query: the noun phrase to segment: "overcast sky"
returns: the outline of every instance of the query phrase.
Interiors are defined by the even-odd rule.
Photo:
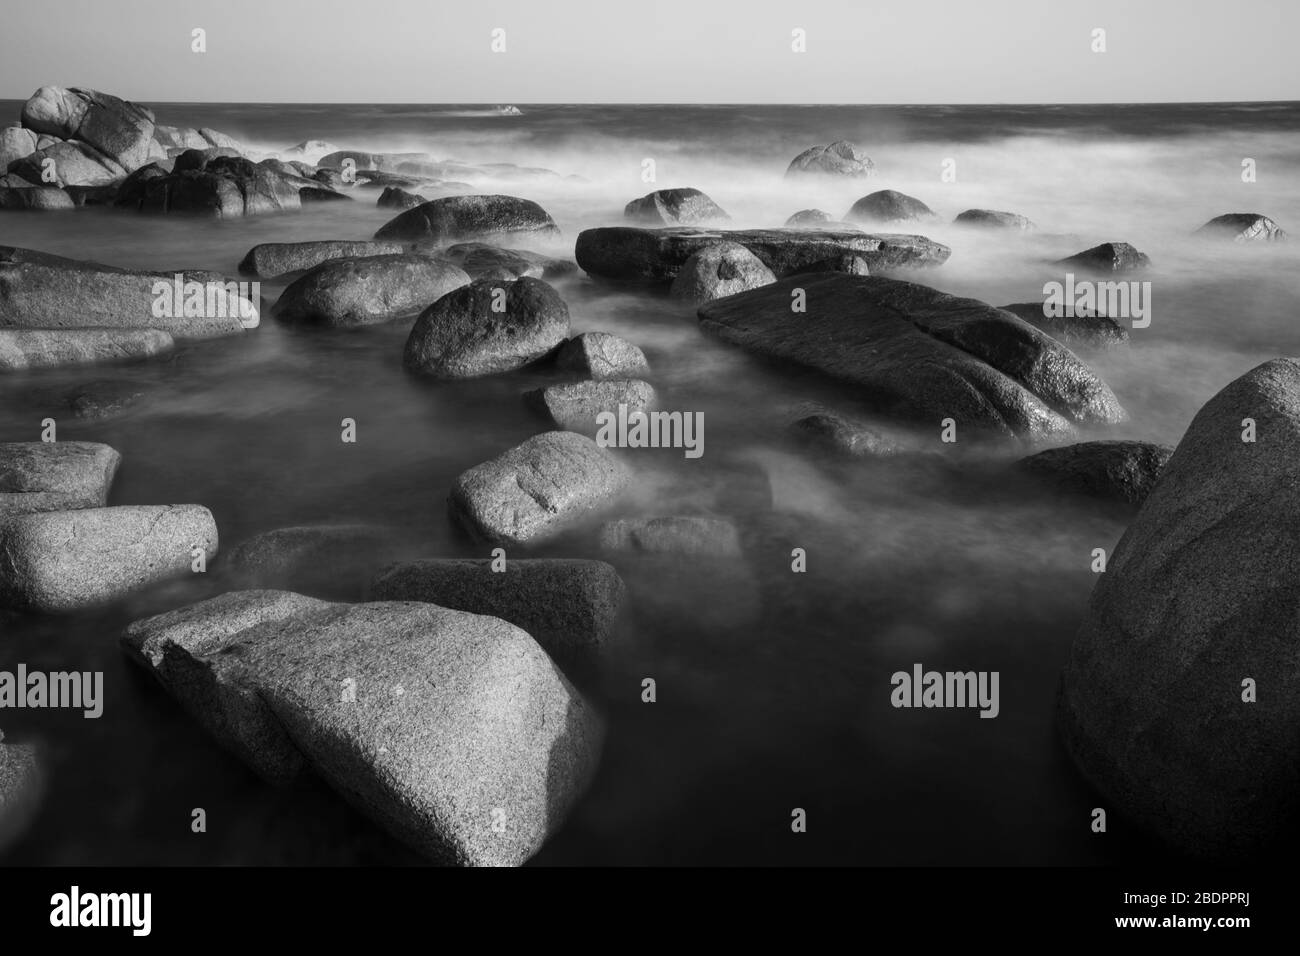
[[[0,36],[0,97],[25,98],[41,85],[86,86],[145,102],[239,101],[466,103],[593,102],[721,103],[726,102],[845,103],[1109,102],[1299,99],[1294,44],[1300,29],[1300,0],[1092,0],[475,0],[17,0],[6,5]],[[191,30],[206,29],[207,53],[191,53]],[[1106,29],[1106,53],[1092,53],[1094,28]],[[806,30],[806,53],[791,52],[794,29]],[[492,30],[504,29],[506,52],[492,53]]]

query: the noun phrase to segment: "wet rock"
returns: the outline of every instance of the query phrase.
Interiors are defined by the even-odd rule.
[[[26,188],[0,187],[0,210],[39,210],[43,211],[73,209],[76,205],[70,194],[63,189],[55,187],[34,187]]]
[[[223,557],[222,566],[234,579],[240,588],[273,588],[331,597],[362,597],[367,584],[381,566],[400,556],[402,536],[393,529],[364,524],[332,524],[278,528],[255,536],[239,544]]]
[[[1055,264],[1085,271],[1099,273],[1119,273],[1143,270],[1150,266],[1150,258],[1127,243],[1108,243],[1096,246],[1067,258],[1060,260]]]
[[[375,238],[451,244],[458,240],[483,239],[492,238],[497,242],[557,239],[560,231],[548,213],[536,202],[505,195],[445,196],[400,213],[377,231]]]
[[[0,443],[0,519],[11,516],[52,511],[104,507],[121,458],[117,451],[104,443],[50,442]]]
[[[1000,308],[1009,311],[1068,347],[1110,348],[1125,344],[1129,338],[1128,330],[1114,320],[1102,315],[1084,315],[1080,314],[1055,317],[1045,315],[1043,302],[1014,303]]]
[[[1257,213],[1232,213],[1219,216],[1211,220],[1197,230],[1196,234],[1210,238],[1241,243],[1256,242],[1285,241],[1289,235],[1268,217]]]
[[[577,271],[577,265],[570,261],[546,256],[523,249],[507,249],[483,243],[461,243],[445,248],[438,253],[442,257],[458,265],[475,279],[486,278],[505,280],[527,277],[551,280],[570,275]],[[423,253],[426,247],[422,244],[417,244],[416,251]]]
[[[905,451],[900,444],[879,430],[815,403],[808,403],[796,412],[790,424],[791,431],[798,437],[839,457],[856,459],[893,457]]]
[[[1038,477],[1057,489],[1136,506],[1141,505],[1150,492],[1173,451],[1170,447],[1146,442],[1113,440],[1086,442],[1043,451],[1023,459],[1017,463],[1019,468]]]
[[[958,225],[1026,232],[1036,229],[1036,225],[1025,216],[1009,212],[981,209],[970,209],[959,213],[953,224]]]
[[[406,250],[402,243],[393,242],[331,240],[260,244],[251,248],[239,265],[240,273],[266,278],[275,277],[306,270],[331,260],[402,254]]]
[[[597,416],[604,411],[618,414],[619,406],[625,404],[629,413],[652,410],[656,402],[656,393],[652,386],[641,380],[613,379],[600,381],[589,381],[549,386],[525,393],[524,399],[533,409],[560,428],[594,436],[599,427]]]
[[[569,527],[610,503],[632,479],[625,465],[588,438],[573,432],[552,431],[537,435],[497,457],[464,472],[454,483],[449,502],[452,514],[472,535],[490,542],[514,545],[540,539]]]
[[[76,140],[95,149],[129,172],[149,161],[155,129],[154,116],[149,109],[104,93],[87,89],[43,86],[23,106],[21,114],[22,126],[64,140]]]
[[[786,178],[803,175],[815,175],[860,178],[875,176],[875,164],[854,143],[841,140],[825,146],[812,147],[795,157],[786,171]]]
[[[384,188],[377,201],[377,206],[381,208],[388,208],[404,210],[418,206],[428,201],[424,196],[409,192],[399,187],[389,186]]]
[[[106,507],[22,515],[0,520],[0,604],[39,612],[70,612],[113,601],[147,585],[172,577],[192,573],[192,563],[200,550],[209,560],[217,551],[217,528],[208,509],[195,505]]]
[[[843,217],[847,221],[856,223],[879,224],[906,222],[928,222],[938,219],[937,215],[923,201],[896,191],[887,189],[871,193],[859,199]]]
[[[0,732],[0,852],[18,839],[38,812],[44,786],[39,753],[35,745],[14,743],[4,740],[4,735]]]
[[[156,167],[146,167],[129,176],[119,190],[115,205],[151,213],[189,213],[220,218],[232,218],[299,209],[304,201],[335,195],[315,181],[240,157],[220,156],[209,159],[196,151],[185,154],[201,166],[160,174]]]
[[[94,420],[108,418],[123,412],[146,394],[146,390],[132,381],[98,380],[75,388],[63,396],[63,404],[71,410],[76,418],[84,420]]]
[[[353,327],[389,321],[412,315],[470,281],[468,275],[454,265],[418,255],[400,254],[329,260],[315,267],[297,279],[285,289],[275,307],[277,316],[288,321],[309,322],[330,327]]]
[[[866,259],[859,255],[847,253],[807,265],[801,272],[838,272],[853,275],[867,276],[871,274],[869,265]]]
[[[668,516],[661,517],[621,519],[605,523],[600,530],[599,540],[601,548],[608,551],[732,558],[741,556],[740,534],[732,521],[723,518],[699,516]]]
[[[512,281],[480,279],[461,287],[434,302],[417,319],[404,349],[404,364],[408,369],[426,375],[447,379],[471,378],[516,370],[554,353],[569,333],[569,314],[566,304],[550,285],[538,279],[524,278]]]
[[[627,204],[623,215],[628,220],[653,226],[692,225],[729,221],[730,217],[709,197],[701,191],[691,188],[679,188],[654,191]]]
[[[79,329],[33,330],[0,329],[0,371],[10,371],[96,364],[150,357],[171,351],[174,346],[172,335],[156,329]]]
[[[775,282],[774,274],[757,256],[744,246],[734,242],[721,242],[703,248],[691,255],[682,266],[671,287],[671,293],[675,299],[696,305]]]
[[[587,332],[566,341],[556,355],[557,368],[587,376],[593,379],[609,379],[637,377],[649,373],[649,367],[644,354],[638,347],[617,336],[602,332]]]

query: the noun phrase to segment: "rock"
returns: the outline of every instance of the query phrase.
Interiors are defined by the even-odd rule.
[[[48,163],[52,163],[55,180],[53,184],[63,187],[78,186],[99,186],[118,183],[125,179],[128,171],[111,159],[83,142],[56,142],[29,155],[11,165],[9,172],[20,177],[37,186],[45,186],[48,182],[44,175]]]
[[[842,218],[850,222],[875,223],[919,222],[932,221],[939,217],[923,202],[915,198],[893,190],[880,190],[860,198]]]
[[[865,276],[871,274],[869,265],[863,256],[847,253],[810,264],[804,268],[802,272],[839,272],[847,274]]]
[[[528,632],[557,662],[568,663],[586,661],[598,654],[610,638],[627,592],[623,581],[612,566],[602,561],[574,559],[508,559],[504,571],[493,571],[491,560],[431,559],[398,564],[384,570],[371,585],[370,601],[423,601],[451,609],[500,618]]]
[[[26,157],[38,149],[36,132],[20,127],[7,127],[0,130],[0,172],[6,171],[13,162]]]
[[[322,157],[338,152],[337,147],[323,140],[307,140],[281,151],[281,158],[291,160],[302,160],[315,165],[321,165]]]
[[[0,518],[41,512],[104,507],[121,458],[111,446],[96,442],[50,442],[0,443]]]
[[[475,279],[486,278],[509,280],[525,277],[540,278],[550,280],[570,275],[577,271],[577,265],[567,260],[559,259],[520,249],[505,249],[485,243],[461,243],[447,247],[438,253],[443,258],[458,265]],[[427,248],[431,254],[434,249],[418,243],[415,251],[424,253]]]
[[[790,426],[793,433],[812,444],[840,457],[856,459],[894,457],[905,450],[900,444],[876,429],[851,419],[823,406],[810,403],[798,411]]]
[[[337,195],[321,187],[318,182],[240,157],[220,156],[210,159],[200,153],[187,153],[189,163],[202,162],[202,166],[159,175],[158,170],[147,167],[129,176],[120,188],[115,205],[152,213],[190,213],[221,218],[233,218],[301,208],[303,201]]]
[[[1300,615],[1300,552],[1294,545],[1300,530],[1300,487],[1295,480],[1295,463],[1300,455],[1300,361],[1288,358],[1268,361],[1228,385],[1200,410],[1098,579],[1063,675],[1058,717],[1065,746],[1084,775],[1116,811],[1189,855],[1246,860],[1293,841],[1300,827],[1300,679],[1296,655],[1296,622]],[[1243,442],[1243,418],[1255,423],[1257,442]],[[1244,704],[1246,689],[1258,685],[1258,701]]]
[[[822,210],[813,208],[799,211],[789,217],[783,226],[787,228],[812,228],[825,229],[827,224],[834,221],[834,216]]]
[[[770,269],[752,252],[744,246],[734,242],[721,242],[701,249],[691,255],[682,266],[671,287],[671,293],[675,299],[696,305],[773,283],[776,278]]]
[[[589,381],[549,386],[525,393],[525,402],[561,429],[594,435],[600,427],[596,417],[602,412],[618,413],[619,405],[626,405],[629,413],[652,410],[656,402],[656,393],[652,386],[641,380],[614,379],[599,381]]]
[[[77,140],[106,155],[128,172],[148,163],[155,130],[154,117],[149,109],[94,90],[46,86],[40,88],[23,106],[21,114],[22,125],[31,130],[66,140]]]
[[[77,387],[63,396],[63,404],[71,410],[76,418],[84,420],[95,420],[111,417],[124,411],[147,393],[144,389],[131,381],[97,380]]]
[[[428,201],[424,196],[409,192],[399,187],[391,186],[384,188],[376,203],[379,208],[391,208],[405,210],[418,206]]]
[[[1036,229],[1035,224],[1022,215],[1008,212],[982,209],[969,209],[958,214],[954,221],[954,225],[959,225],[1026,232]]]
[[[611,502],[632,480],[626,467],[591,439],[573,432],[552,431],[536,435],[492,460],[469,469],[456,480],[449,500],[452,515],[473,535],[489,542],[510,545],[521,544],[555,534]]]
[[[861,178],[875,176],[875,164],[851,142],[841,140],[825,146],[814,146],[799,154],[791,163],[786,172],[786,177],[811,174]]]
[[[618,336],[602,332],[587,332],[566,341],[556,355],[556,364],[559,369],[584,375],[596,380],[637,377],[649,373],[649,366],[642,350]]]
[[[290,284],[283,292],[275,307],[276,315],[288,321],[310,322],[331,327],[356,327],[410,316],[469,282],[469,276],[454,265],[414,254],[400,254],[329,260],[315,267]]]
[[[167,152],[192,149],[226,148],[241,156],[245,150],[238,141],[228,135],[210,128],[197,128],[162,126],[154,126],[154,140]]]
[[[0,187],[0,209],[9,210],[39,210],[43,211],[73,209],[76,205],[72,197],[63,189],[56,187],[33,187],[27,188]]]
[[[409,370],[443,379],[471,378],[516,370],[552,354],[569,334],[568,306],[549,284],[537,279],[523,278],[512,281],[480,279],[456,289],[434,302],[417,319],[405,346],[404,363]]]
[[[307,270],[328,261],[335,260],[400,254],[406,251],[402,243],[388,242],[333,240],[317,240],[317,241],[259,244],[250,249],[239,265],[239,273],[269,278]]]
[[[418,602],[380,602],[300,611],[207,639],[197,653],[164,643],[163,659],[183,659],[186,678],[198,685],[199,707],[214,712],[235,737],[247,729],[269,732],[273,723],[316,773],[368,817],[437,863],[468,865],[515,865],[526,861],[561,823],[594,774],[603,735],[597,716],[528,634],[505,621]],[[261,707],[274,719],[262,719]]]
[[[629,227],[605,227],[581,231],[575,249],[578,266],[590,274],[601,278],[668,282],[676,277],[689,257],[702,248],[722,242],[736,242],[755,254],[779,279],[805,271],[809,266],[848,254],[861,256],[874,272],[939,265],[950,256],[950,248],[921,236],[899,235],[876,236],[856,230],[827,232],[798,229],[753,230],[709,230],[682,228],[652,230]]]
[[[176,339],[202,338],[243,332],[245,320],[252,325],[258,321],[258,304],[242,297],[237,286],[210,272],[138,272],[12,247],[0,246],[0,328],[60,330],[98,328],[119,332],[126,330],[163,330]],[[134,338],[117,336],[119,345],[89,335],[29,341],[30,346],[50,355],[114,355],[114,350],[123,349],[126,357],[164,350],[166,343],[157,337]],[[204,316],[157,315],[175,308],[159,309],[160,294],[170,297],[178,273],[186,283],[199,283],[204,293]]]
[[[1197,230],[1196,234],[1211,238],[1236,242],[1285,241],[1289,235],[1268,217],[1257,213],[1233,213],[1219,216],[1211,220]]]
[[[69,185],[65,190],[75,207],[90,206],[111,206],[115,200],[118,189],[117,184],[86,186]]]
[[[728,519],[699,516],[670,516],[649,518],[621,519],[605,523],[600,530],[599,541],[603,550],[725,558],[735,558],[742,554],[737,527]]]
[[[1091,272],[1103,273],[1140,271],[1150,266],[1150,258],[1127,243],[1104,243],[1059,261],[1055,264]]]
[[[174,346],[172,335],[157,329],[89,329],[21,330],[0,328],[0,372],[94,364],[149,357],[171,351]]]
[[[39,753],[35,745],[4,742],[4,735],[0,732],[0,852],[18,839],[39,810],[44,785]]]
[[[559,230],[547,212],[535,202],[506,195],[470,195],[466,196],[451,196],[433,200],[403,212],[379,229],[375,238],[433,242],[449,244],[457,240],[494,238],[498,242],[514,240],[559,238]]]
[[[362,597],[365,586],[380,567],[398,557],[400,536],[393,529],[363,524],[332,524],[279,528],[254,536],[229,551],[221,563],[242,588],[270,588],[290,590],[316,595]]]
[[[730,221],[730,217],[707,195],[695,188],[680,188],[654,191],[627,204],[623,215],[628,220],[654,226],[691,225]]]
[[[0,604],[26,610],[45,612],[70,612],[112,601],[159,580],[192,573],[193,549],[200,548],[209,560],[217,552],[217,527],[208,509],[195,505],[105,507],[21,515],[0,521]]]
[[[296,163],[291,163],[301,175],[321,184],[332,191],[342,190],[354,186],[342,174],[335,170],[324,169],[318,170],[312,170],[304,164]]]
[[[1174,449],[1145,441],[1112,441],[1085,442],[1046,450],[1020,460],[1018,467],[1041,478],[1058,489],[1137,506],[1146,499]]]
[[[209,147],[201,149],[186,149],[175,157],[172,173],[201,172],[206,169],[213,160],[225,158],[240,159],[241,155],[238,151],[227,147]],[[265,167],[282,175],[296,176],[300,175],[298,171],[289,167],[279,168],[269,164]]]
[[[766,287],[706,304],[698,311],[702,328],[750,351],[816,369],[833,378],[860,386],[866,398],[881,411],[935,424],[952,417],[961,428],[1034,438],[1069,433],[1070,421],[1112,423],[1125,415],[1109,388],[1063,346],[1010,314],[973,299],[958,298],[916,284],[881,278],[818,273],[788,278]],[[807,314],[792,314],[790,306],[794,287],[805,289]]]
[[[1072,347],[1110,348],[1124,344],[1129,340],[1128,330],[1114,320],[1102,315],[1080,315],[1053,317],[1044,314],[1044,306],[1042,302],[1008,304],[1001,309],[1014,314],[1035,327],[1066,345]]]

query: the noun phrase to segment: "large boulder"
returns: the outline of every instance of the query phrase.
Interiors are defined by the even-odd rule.
[[[1018,461],[1018,467],[1056,489],[1139,507],[1146,499],[1173,451],[1170,447],[1147,442],[1124,440],[1105,440],[1080,443],[1045,450]]]
[[[108,445],[88,442],[28,442],[24,443],[0,443],[0,518],[14,515],[85,508],[103,507],[121,459],[121,455]]]
[[[122,182],[129,172],[111,159],[83,142],[58,142],[34,152],[12,164],[9,169],[10,174],[18,176],[35,185],[55,184],[61,187],[78,186],[102,186]],[[46,175],[47,168],[53,172],[54,178],[52,184]]]
[[[632,479],[626,466],[587,437],[572,432],[555,431],[538,434],[493,459],[465,471],[454,483],[449,501],[452,516],[472,535],[492,543],[511,545],[522,544],[557,533],[612,502]]]
[[[1276,358],[1229,384],[1198,412],[1135,519],[1115,547],[1093,591],[1088,613],[1072,648],[1061,684],[1059,715],[1064,742],[1079,768],[1112,808],[1191,855],[1247,859],[1293,841],[1300,832],[1300,672],[1296,651],[1300,569],[1300,489],[1294,465],[1300,456],[1300,360]]]
[[[131,657],[147,666],[161,658],[163,686],[180,684],[189,710],[208,715],[203,722],[243,757],[255,750],[260,770],[288,771],[293,752],[366,816],[437,863],[464,865],[517,865],[527,860],[559,825],[594,776],[603,734],[598,717],[530,636],[507,621],[420,602],[380,602],[354,605],[294,606],[294,597],[255,591],[251,597],[231,596],[136,624],[125,639]],[[209,619],[202,631],[176,615]]]
[[[404,365],[413,372],[445,379],[472,378],[516,370],[554,353],[568,335],[570,318],[566,303],[550,285],[538,279],[523,278],[512,281],[480,279],[447,293],[427,308],[416,320],[404,349]]]
[[[507,195],[470,195],[442,197],[405,211],[381,227],[376,234],[376,239],[387,239],[431,242],[446,245],[460,240],[491,239],[498,243],[558,238],[559,230],[549,214],[536,202]]]
[[[396,254],[327,261],[305,273],[285,289],[275,306],[276,315],[284,320],[307,322],[333,327],[352,327],[384,322],[413,315],[470,281],[468,275],[453,264],[414,254]]]
[[[649,367],[645,356],[641,349],[620,337],[604,332],[587,332],[574,337],[563,344],[556,355],[556,365],[559,369],[580,374],[593,379],[611,379],[637,377],[648,373]]]
[[[730,241],[748,248],[778,279],[807,270],[814,265],[849,254],[863,258],[873,272],[941,265],[950,256],[951,249],[924,237],[911,235],[872,235],[857,230],[821,231],[798,229],[742,230],[708,230],[693,228],[647,229],[628,227],[605,227],[585,230],[578,235],[575,252],[578,265],[592,276],[609,279],[671,282],[693,254],[708,246]]]
[[[1114,347],[1125,344],[1129,338],[1128,330],[1113,319],[1099,314],[1083,314],[1052,316],[1045,314],[1043,302],[1011,303],[1000,308],[1010,312],[1071,348],[1080,347],[1101,349]]]
[[[843,217],[846,221],[869,224],[884,224],[906,222],[929,222],[938,219],[937,215],[921,200],[896,191],[887,189],[874,192],[859,199]]]
[[[694,225],[729,221],[730,217],[709,197],[699,190],[691,188],[657,190],[628,203],[624,211],[624,218],[638,223],[655,226]]]
[[[785,174],[787,178],[803,175],[825,175],[854,178],[870,177],[875,175],[875,164],[854,143],[841,140],[825,146],[814,146],[801,153],[792,160]]]
[[[394,242],[334,240],[317,240],[313,241],[259,244],[250,249],[239,265],[239,273],[269,278],[307,270],[330,260],[401,254],[407,250],[403,244]]]
[[[1232,213],[1215,217],[1197,230],[1196,234],[1212,239],[1225,240],[1240,243],[1254,242],[1285,241],[1289,236],[1273,220],[1266,216],[1256,213]]]
[[[1134,272],[1143,270],[1150,266],[1150,258],[1128,243],[1118,242],[1107,242],[1060,260],[1055,264],[1074,269],[1101,274]]]
[[[775,281],[775,275],[752,251],[736,242],[721,242],[703,248],[691,255],[682,266],[671,286],[672,297],[693,305],[699,305],[712,300],[767,285]]]
[[[155,329],[91,329],[46,330],[0,329],[0,372],[87,365],[144,358],[172,351],[175,342],[169,333]]]
[[[1010,212],[982,209],[968,209],[958,214],[954,221],[955,225],[1025,232],[1036,230],[1036,225],[1025,216]]]
[[[1070,422],[1109,423],[1122,420],[1125,414],[1106,384],[1064,347],[1014,316],[973,299],[960,298],[905,281],[833,273],[817,273],[788,278],[766,287],[706,304],[698,312],[703,329],[759,354],[791,361],[860,387],[864,397],[885,412],[938,424],[945,418],[953,418],[960,428],[1035,438],[1069,433]],[[792,312],[792,297],[796,288],[804,291],[806,313]]]
[[[492,559],[429,559],[397,564],[385,569],[372,583],[370,601],[424,601],[451,609],[500,618],[525,630],[554,658],[561,663],[584,661],[597,654],[610,638],[625,597],[625,584],[611,565],[601,561],[576,559],[506,559],[503,570],[495,570]]]
[[[196,505],[106,507],[21,515],[0,520],[0,605],[41,612],[69,612],[113,601],[151,583],[189,573],[199,552],[208,560],[217,553],[217,527],[209,510]]]
[[[302,202],[317,199],[346,197],[292,171],[255,163],[243,157],[188,151],[181,171],[166,172],[151,164],[134,172],[122,185],[115,200],[117,206],[152,213],[189,213],[220,218],[234,218],[301,208]]]
[[[76,203],[73,197],[64,189],[56,187],[0,187],[0,210],[30,210],[37,211],[68,210],[76,208]]]
[[[126,329],[155,329],[167,332],[175,339],[203,338],[236,333],[257,324],[259,304],[244,296],[239,285],[209,272],[142,272],[65,258],[22,248],[0,246],[0,328],[39,329],[109,328],[115,331]],[[176,275],[182,277],[182,302],[175,302]],[[196,314],[184,315],[187,303],[201,304]]]
[[[79,140],[105,155],[127,171],[132,171],[149,161],[155,131],[154,114],[147,108],[94,90],[46,86],[40,88],[24,105],[21,112],[22,125],[29,129],[65,140]]]
[[[607,412],[618,415],[620,406],[626,406],[628,414],[652,409],[656,402],[656,393],[652,386],[641,380],[612,379],[552,385],[525,393],[525,402],[558,428],[593,435],[599,430],[598,416]]]

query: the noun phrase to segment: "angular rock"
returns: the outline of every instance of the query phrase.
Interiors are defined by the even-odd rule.
[[[702,327],[727,341],[766,356],[788,360],[861,387],[865,399],[884,412],[936,423],[951,416],[961,427],[1032,438],[1070,432],[1069,422],[1116,422],[1125,415],[1109,388],[1063,346],[1010,314],[973,299],[957,298],[916,284],[881,278],[818,273],[784,279],[764,288],[707,304],[698,311]],[[794,315],[789,308],[794,287],[805,289],[807,313]]]
[[[1004,311],[1010,312],[1064,344],[1071,347],[1110,348],[1125,344],[1129,338],[1128,330],[1114,320],[1100,314],[1090,315],[1079,314],[1056,317],[1045,315],[1043,302],[1030,302],[1012,304],[1001,307]]]
[[[738,558],[742,552],[738,530],[733,522],[728,519],[702,516],[669,516],[663,517],[623,519],[607,522],[601,528],[599,538],[600,545],[604,550],[724,558]]]
[[[1110,440],[1086,442],[1046,450],[1020,460],[1018,467],[1041,478],[1047,483],[1058,489],[1135,506],[1141,505],[1148,495],[1172,453],[1172,448],[1147,442]]]
[[[1284,241],[1289,235],[1268,217],[1257,213],[1233,213],[1219,216],[1211,220],[1197,230],[1196,234],[1211,238],[1235,242]]]
[[[786,178],[802,175],[825,175],[858,178],[875,176],[875,164],[854,143],[841,140],[825,146],[814,146],[795,157],[786,171]]]
[[[375,238],[450,244],[458,240],[493,238],[497,243],[521,240],[558,238],[559,230],[548,213],[536,202],[505,195],[470,195],[445,197],[428,202],[402,213],[379,229]]]
[[[315,267],[297,279],[285,289],[275,307],[276,315],[288,321],[310,322],[330,327],[353,327],[390,321],[412,315],[469,282],[469,276],[454,265],[415,254],[398,254],[329,260]]]
[[[671,286],[671,293],[674,298],[696,306],[712,300],[767,285],[775,281],[775,275],[756,255],[744,246],[734,242],[721,242],[703,248],[691,255],[682,266]]]
[[[93,508],[22,515],[0,520],[0,605],[40,612],[70,612],[110,602],[145,586],[167,578],[192,573],[192,549],[201,548],[208,560],[217,553],[217,528],[210,512],[197,504]]]
[[[1115,273],[1139,271],[1151,266],[1149,257],[1129,244],[1122,243],[1104,243],[1059,261],[1055,264],[1096,273]]]
[[[365,585],[380,567],[398,557],[401,547],[399,534],[392,529],[367,524],[332,524],[279,528],[257,535],[239,544],[224,556],[221,566],[231,574],[241,588],[271,588],[334,596],[361,596]]]
[[[0,518],[41,512],[103,507],[121,459],[119,452],[99,442],[52,442],[0,443]]]
[[[28,188],[0,187],[0,210],[37,210],[44,211],[73,209],[76,205],[72,196],[62,188],[54,187],[32,187]]]
[[[514,545],[536,540],[565,529],[613,501],[632,479],[625,465],[588,438],[573,432],[552,431],[537,435],[491,460],[465,471],[454,483],[449,502],[452,515],[473,535],[490,542]]]
[[[872,235],[857,230],[832,232],[797,229],[749,230],[706,230],[693,228],[645,229],[630,227],[604,227],[581,231],[576,242],[576,262],[586,272],[599,278],[667,282],[675,278],[689,257],[704,247],[726,241],[738,243],[754,253],[779,279],[799,273],[820,262],[850,254],[864,258],[873,272],[941,265],[950,256],[950,248],[921,236],[903,235]]]
[[[152,110],[94,90],[46,86],[40,88],[23,106],[21,116],[23,127],[65,140],[78,140],[110,158],[129,172],[149,161],[155,127]]]
[[[573,274],[577,271],[577,266],[570,261],[551,257],[520,249],[505,249],[485,243],[460,243],[441,250],[438,254],[445,259],[458,265],[475,279],[486,278],[506,280],[527,277],[551,280]],[[417,244],[415,251],[424,253],[428,247],[424,244]]]
[[[564,343],[556,354],[556,364],[559,369],[584,375],[596,380],[637,377],[649,373],[649,367],[642,349],[619,337],[605,332],[589,332],[578,335]]]
[[[589,381],[549,386],[525,393],[525,401],[536,411],[558,427],[570,431],[594,435],[600,427],[596,417],[603,412],[618,414],[620,404],[627,406],[628,413],[651,410],[656,402],[656,393],[652,386],[642,380],[611,379],[600,381]]]
[[[250,249],[239,265],[239,273],[269,278],[307,270],[330,260],[401,254],[406,251],[402,243],[388,242],[336,240],[317,240],[302,242],[258,244]]]
[[[524,278],[512,281],[480,279],[454,290],[430,305],[416,321],[404,349],[404,364],[408,369],[426,375],[447,379],[471,378],[517,370],[553,353],[569,334],[569,314],[566,304],[550,285],[538,279]]]
[[[939,217],[922,201],[894,190],[880,190],[860,198],[843,217],[846,221],[871,224],[876,223],[920,222],[933,221]]]
[[[1036,229],[1036,225],[1025,216],[1009,212],[981,209],[971,209],[961,212],[954,220],[954,224],[959,225],[1026,232]]]
[[[1074,643],[1062,680],[1058,715],[1065,746],[1084,775],[1115,810],[1190,855],[1245,860],[1293,841],[1300,829],[1300,675],[1296,654],[1296,623],[1300,615],[1300,551],[1294,545],[1300,530],[1300,487],[1295,480],[1295,463],[1300,456],[1300,362],[1290,358],[1268,361],[1228,385],[1198,412],[1151,492],[1097,579],[1086,617]],[[1245,418],[1254,420],[1258,440],[1242,442]],[[1258,688],[1255,702],[1244,703],[1248,679]]]
[[[303,201],[335,195],[313,180],[253,162],[243,157],[219,156],[210,159],[194,153],[194,162],[202,161],[201,167],[168,173],[151,166],[136,171],[122,184],[115,202],[117,206],[152,213],[190,213],[221,218],[233,218],[301,208]]]
[[[13,162],[26,157],[38,149],[37,141],[38,137],[35,132],[21,127],[8,127],[0,129],[0,171],[6,171]]]
[[[423,601],[455,610],[498,617],[527,631],[555,660],[566,663],[586,660],[597,654],[609,640],[625,597],[626,586],[614,568],[603,561],[572,559],[507,559],[504,571],[493,571],[491,560],[433,559],[397,564],[384,570],[371,585],[370,601]]]
[[[0,329],[0,371],[9,371],[87,365],[150,357],[171,351],[175,345],[172,335],[156,329],[93,329],[30,330]]]
[[[730,217],[707,195],[694,188],[656,190],[641,198],[628,203],[624,211],[624,217],[635,222],[653,226],[694,225],[729,221]]]
[[[404,210],[416,207],[428,201],[424,196],[409,192],[399,187],[385,187],[377,201],[377,206],[381,208],[388,208]]]

